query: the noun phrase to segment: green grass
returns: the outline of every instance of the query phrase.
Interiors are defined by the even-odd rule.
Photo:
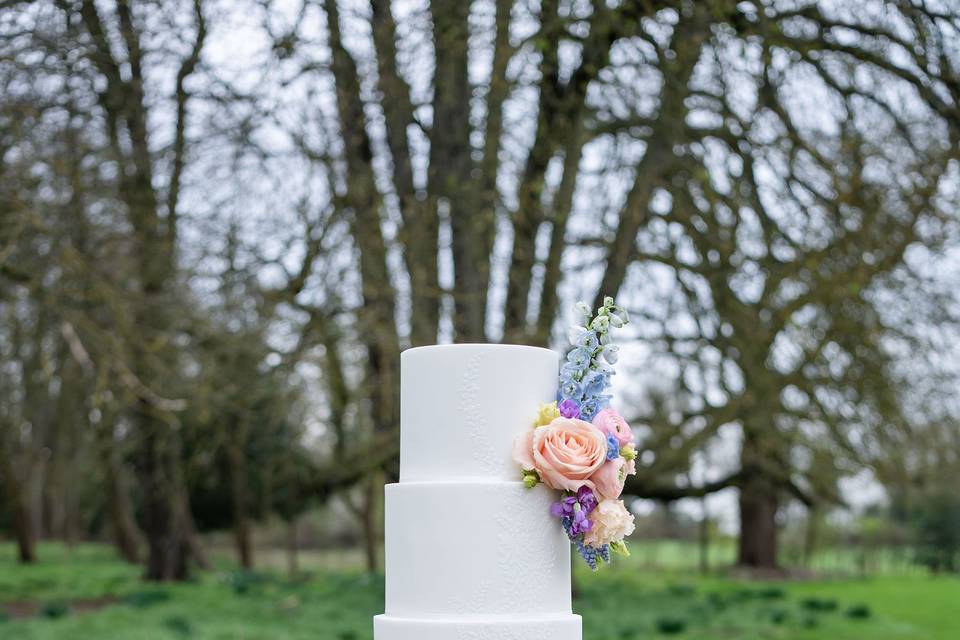
[[[307,554],[303,564],[310,569],[301,579],[291,580],[275,569],[249,574],[234,571],[226,559],[217,561],[218,570],[198,575],[192,583],[171,585],[145,585],[139,578],[140,569],[118,562],[109,548],[91,545],[69,551],[58,545],[41,545],[39,564],[27,567],[14,564],[12,547],[0,544],[0,639],[13,640],[121,639],[126,640],[246,640],[273,639],[370,640],[371,616],[383,610],[383,580],[350,569],[320,570],[324,557]],[[651,560],[642,553],[596,574],[577,570],[575,610],[584,616],[584,640],[696,639],[701,640],[839,640],[870,639],[953,640],[960,637],[960,620],[953,608],[960,600],[960,579],[915,574],[784,583],[744,582],[716,575],[703,577],[682,569],[644,567]],[[22,608],[28,601],[38,610],[33,618],[4,620],[3,611],[13,602]],[[107,596],[94,611],[76,611],[78,603]]]
[[[666,570],[652,572],[621,565],[612,567],[595,576],[581,570],[576,573],[578,596],[574,608],[584,617],[584,638],[595,640],[662,638],[717,640],[741,640],[765,638],[788,640],[859,640],[864,639],[955,640],[960,637],[960,619],[951,612],[960,600],[960,577],[937,577],[916,575],[789,582],[752,582],[716,576],[702,577],[689,572]],[[682,621],[683,632],[665,633],[671,622]]]

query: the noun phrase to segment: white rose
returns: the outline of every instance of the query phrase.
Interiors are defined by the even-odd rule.
[[[633,515],[627,510],[622,500],[615,500],[607,499],[600,502],[590,515],[589,519],[593,524],[590,530],[584,536],[584,542],[595,547],[621,540],[632,533],[635,528]]]

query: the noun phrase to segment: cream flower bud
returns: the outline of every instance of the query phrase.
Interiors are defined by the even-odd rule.
[[[592,528],[584,536],[584,542],[592,546],[599,546],[616,542],[633,533],[635,528],[633,515],[626,508],[623,501],[607,499],[600,502],[590,515],[590,519],[593,523]]]

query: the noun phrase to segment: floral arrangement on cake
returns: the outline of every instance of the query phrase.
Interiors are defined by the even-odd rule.
[[[560,370],[557,401],[541,406],[533,428],[517,437],[513,447],[513,458],[522,469],[524,483],[529,489],[541,483],[562,492],[560,499],[551,505],[551,514],[559,519],[567,535],[587,564],[595,571],[602,562],[610,562],[611,552],[629,556],[624,538],[634,531],[634,518],[619,498],[627,476],[635,473],[636,452],[631,429],[623,417],[610,406],[609,387],[619,348],[611,342],[610,330],[628,324],[628,313],[607,296],[595,316],[586,302],[577,303],[577,313],[582,324],[572,327],[570,337],[572,345]]]

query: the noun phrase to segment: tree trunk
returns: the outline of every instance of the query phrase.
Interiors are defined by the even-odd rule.
[[[286,539],[286,552],[288,573],[290,577],[294,577],[299,573],[298,558],[299,545],[298,534],[298,516],[293,516],[287,524]]]
[[[239,563],[245,569],[253,569],[253,555],[247,491],[246,462],[244,455],[244,429],[241,425],[237,430],[237,437],[232,440],[228,446],[228,454],[231,479],[231,494],[234,522],[234,539]]]
[[[772,569],[777,567],[777,532],[776,515],[778,508],[778,500],[776,488],[768,479],[756,474],[750,474],[740,486],[740,530],[738,556],[738,565],[751,568]]]
[[[812,567],[814,555],[818,544],[819,534],[819,513],[814,507],[808,510],[808,517],[804,540],[803,559],[803,566],[809,569]]]
[[[64,522],[64,541],[68,548],[73,549],[80,541],[82,527],[79,500],[76,488],[80,486],[75,467],[76,465],[71,461],[68,467],[68,477],[70,480],[70,486],[65,493]]]
[[[45,526],[43,507],[43,498],[46,488],[48,463],[37,451],[28,456],[29,460],[25,461],[25,467],[21,489],[26,506],[26,513],[30,517],[29,532],[33,540],[39,540],[49,536]]]
[[[180,488],[180,505],[187,548],[189,557],[198,568],[205,570],[209,570],[211,566],[205,550],[201,542],[195,526],[189,506],[189,498],[185,489]]]
[[[699,524],[699,569],[701,574],[707,574],[709,571],[709,546],[710,542],[709,529],[710,522],[705,498],[701,500],[702,510],[702,517]]]
[[[106,490],[109,514],[115,545],[121,557],[126,561],[132,564],[139,564],[141,559],[142,533],[138,530],[133,513],[133,508],[125,480],[119,453],[114,445],[110,434],[111,441],[103,454],[107,459],[106,478]]]
[[[142,436],[140,470],[143,499],[142,507],[144,528],[148,549],[148,555],[145,578],[152,581],[185,580],[189,574],[188,562],[189,546],[183,520],[180,515],[174,477],[180,472],[173,468],[179,464],[179,449],[172,441],[176,437],[168,425],[150,415],[148,408],[144,408],[139,416]]]
[[[30,513],[22,499],[13,509],[13,526],[18,548],[18,558],[20,563],[29,564],[36,561],[35,542],[30,524]]]
[[[381,473],[377,472],[370,475],[366,483],[362,509],[362,523],[364,538],[366,565],[368,572],[375,573],[379,567],[379,544],[380,540],[378,523],[379,519],[379,497],[383,491],[383,482]]]
[[[17,543],[19,562],[25,564],[36,562],[35,539],[32,515],[24,487],[17,477],[16,471],[9,457],[11,453],[3,448],[0,441],[0,471],[2,482],[0,486],[5,487],[12,520],[13,533]]]

